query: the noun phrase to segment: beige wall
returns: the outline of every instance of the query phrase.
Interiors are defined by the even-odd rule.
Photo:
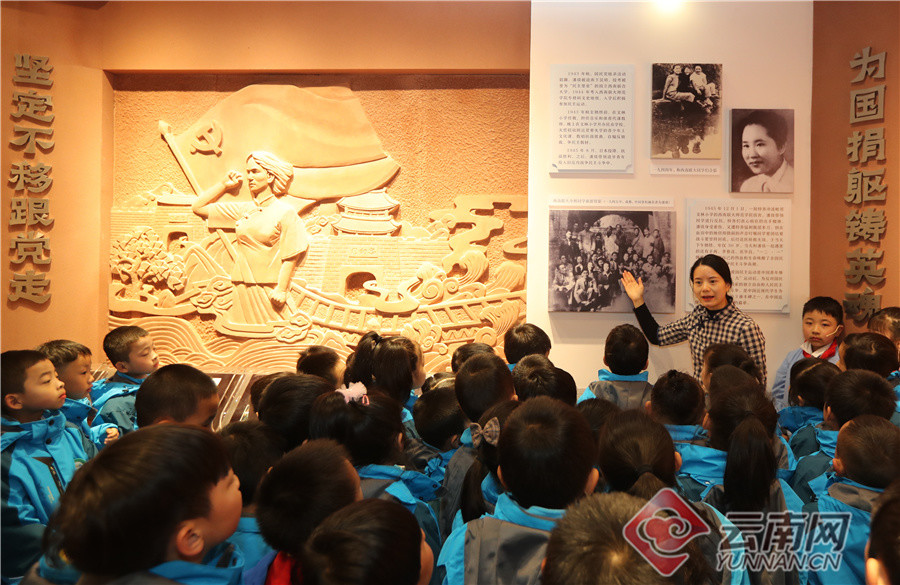
[[[884,251],[884,259],[877,265],[885,269],[885,282],[872,287],[882,298],[882,306],[900,306],[900,101],[897,97],[900,88],[900,2],[817,2],[814,15],[814,66],[813,91],[811,235],[812,244],[810,294],[829,295],[842,301],[846,292],[862,292],[866,287],[865,280],[856,285],[846,284],[844,272],[848,267],[846,252],[860,247],[860,240],[850,246],[845,235],[845,216],[855,207],[883,207],[887,218],[885,236],[877,248]],[[887,51],[886,91],[887,103],[885,122],[887,165],[869,161],[862,169],[885,168],[884,184],[888,185],[885,203],[850,206],[844,200],[850,163],[845,151],[847,137],[854,131],[882,126],[878,123],[849,125],[850,80],[858,73],[848,67],[852,56],[866,46],[872,46],[872,53]],[[852,90],[882,83],[868,79],[863,83],[853,85]],[[848,322],[849,331],[864,330],[865,324]],[[877,247],[871,242],[866,242],[866,248]]]
[[[528,3],[522,2],[158,2],[91,2],[80,5],[54,2],[2,2],[2,93],[12,95],[12,64],[16,52],[49,56],[53,65],[56,146],[52,152],[35,158],[53,166],[54,183],[49,194],[55,224],[49,235],[54,254],[49,274],[53,298],[44,306],[7,302],[2,310],[2,349],[28,348],[50,338],[65,337],[82,341],[102,358],[101,341],[106,331],[109,242],[105,239],[112,200],[112,136],[113,92],[105,72],[355,72],[524,72],[528,71],[530,12]],[[7,142],[13,136],[11,119],[5,115],[0,127]],[[22,156],[4,147],[3,169]],[[8,218],[11,189],[3,187],[4,218]],[[6,291],[12,270],[6,261],[2,271],[3,287]],[[11,237],[8,227],[4,247]]]

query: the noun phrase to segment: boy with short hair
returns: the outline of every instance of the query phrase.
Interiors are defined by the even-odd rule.
[[[664,425],[678,448],[681,443],[708,447],[708,435],[702,424],[706,411],[705,396],[702,388],[697,380],[688,374],[674,370],[670,370],[658,378],[651,390],[650,399],[645,405],[646,412],[655,420]]]
[[[574,381],[565,371],[555,367],[547,357],[539,354],[532,354],[522,358],[515,366],[512,371],[514,385],[518,398],[523,401],[538,396],[548,396],[562,401],[572,406],[576,404],[577,390]]]
[[[843,548],[840,567],[836,570],[823,570],[810,574],[810,582],[815,583],[861,583],[865,581],[865,551],[868,538],[871,515],[875,501],[889,484],[900,477],[900,430],[885,419],[874,415],[861,415],[844,424],[839,432],[833,465],[834,473],[828,474],[823,491],[818,494],[818,500],[804,506],[803,511],[807,513],[813,512],[838,514],[843,513],[850,515],[850,522]]]
[[[578,398],[580,402],[594,397],[607,399],[616,404],[623,410],[642,407],[648,398],[652,387],[648,382],[649,343],[639,328],[629,324],[623,324],[613,328],[607,336],[604,349],[604,364],[610,369],[602,369],[598,371],[599,380],[592,382],[586,391]]]
[[[144,427],[159,423],[174,422],[196,425],[211,428],[218,406],[218,389],[214,381],[206,373],[186,364],[170,364],[159,369],[148,376],[137,390],[134,398],[135,420],[138,427]]]
[[[838,350],[840,343],[840,335],[843,329],[843,309],[840,303],[831,297],[820,296],[809,299],[802,307],[802,330],[804,342],[796,349],[787,354],[776,374],[771,393],[777,412],[788,406],[788,380],[791,367],[800,359],[814,357],[837,364],[839,359]]]
[[[98,416],[105,422],[116,424],[123,434],[137,429],[134,405],[135,395],[139,386],[147,376],[159,367],[159,359],[154,347],[154,343],[147,330],[134,326],[122,326],[112,330],[104,338],[103,345],[105,353],[117,372],[109,379],[95,382],[91,392],[94,407],[98,409]]]
[[[260,530],[265,540],[278,552],[268,553],[255,567],[244,574],[245,585],[262,585],[267,582],[285,583],[290,581],[289,577],[299,564],[303,545],[316,527],[329,515],[363,497],[359,477],[344,447],[328,438],[309,441],[285,454],[262,479],[256,493],[257,510],[256,515]]]
[[[823,413],[823,422],[817,425],[803,427],[791,437],[790,445],[799,460],[790,486],[805,503],[812,501],[817,489],[817,478],[827,471],[835,454],[839,431],[844,424],[861,415],[870,414],[889,420],[894,410],[893,392],[889,384],[875,373],[863,370],[849,370],[834,377],[826,388]]]
[[[451,359],[451,370],[455,375],[467,359],[479,353],[495,353],[493,347],[487,344],[479,342],[472,342],[463,344],[456,348],[453,353]]]
[[[118,438],[119,432],[117,425],[105,423],[96,418],[97,412],[90,398],[90,392],[94,379],[91,370],[92,355],[90,349],[83,345],[74,341],[57,339],[45,343],[36,348],[53,363],[59,378],[65,385],[66,399],[61,411],[69,422],[77,426],[100,448]]]
[[[284,454],[281,438],[260,421],[233,421],[218,433],[222,439],[233,470],[239,480],[242,499],[242,508],[241,517],[235,533],[227,540],[239,548],[243,554],[246,568],[253,567],[265,556],[274,550],[263,538],[260,532],[256,517],[257,502],[256,493],[262,479]]]
[[[523,323],[516,326],[507,331],[504,337],[504,355],[511,371],[517,362],[527,355],[540,354],[549,357],[552,343],[546,332],[536,325],[528,323]]]
[[[891,419],[894,424],[900,426],[900,358],[892,341],[884,335],[868,332],[848,335],[840,349],[840,361],[838,365],[842,369],[858,369],[871,371],[886,379],[894,389],[896,404],[895,412]]]
[[[2,394],[2,434],[0,440],[2,475],[2,560],[0,572],[4,581],[20,578],[41,555],[41,540],[44,529],[56,507],[60,496],[79,467],[96,453],[96,447],[77,427],[66,423],[65,416],[59,411],[66,399],[64,386],[58,377],[53,363],[40,352],[31,350],[14,350],[0,353],[0,390]]]
[[[423,443],[434,454],[427,462],[423,473],[439,483],[445,477],[446,467],[458,448],[460,436],[466,429],[466,420],[458,403],[452,381],[447,385],[442,385],[422,394],[413,406],[413,418],[416,429]]]

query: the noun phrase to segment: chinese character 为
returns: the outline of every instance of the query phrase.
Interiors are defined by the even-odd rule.
[[[14,184],[13,189],[16,191],[26,190],[32,193],[41,193],[47,190],[51,185],[54,180],[48,176],[53,167],[42,163],[31,164],[24,161],[19,163],[16,163],[11,166],[9,183]]]
[[[848,146],[846,152],[849,158],[850,162],[859,162],[864,163],[871,159],[878,161],[882,161],[886,160],[885,149],[884,126],[879,128],[869,129],[862,133],[858,131],[854,131],[852,135],[848,137],[847,142]]]
[[[851,284],[858,284],[863,277],[870,284],[877,284],[884,281],[884,268],[876,269],[876,263],[883,257],[884,251],[882,250],[860,248],[847,253],[848,262],[850,267],[845,271],[846,281]]]
[[[850,95],[851,99],[850,124],[861,122],[879,120],[884,120],[884,101],[885,85],[874,86],[874,87],[855,90],[851,90]]]
[[[26,92],[14,92],[13,104],[17,106],[17,111],[11,114],[14,119],[21,119],[23,116],[32,120],[40,122],[52,122],[56,114],[46,112],[47,108],[52,106],[52,97],[49,95],[39,95],[33,90]]]
[[[42,234],[30,231],[26,234],[20,234],[10,241],[9,249],[15,249],[15,256],[9,260],[11,264],[20,264],[29,259],[36,265],[49,264],[51,260],[50,257],[50,251],[49,238]],[[47,252],[47,258],[44,257],[44,252]]]
[[[879,242],[886,229],[886,220],[884,209],[868,208],[864,208],[861,210],[852,210],[845,218],[845,225],[846,233],[849,243],[859,239],[875,242]]]
[[[33,155],[35,152],[35,144],[45,151],[47,151],[54,146],[54,140],[40,140],[35,136],[39,134],[49,136],[53,136],[53,129],[49,128],[31,128],[15,125],[14,130],[15,133],[23,133],[18,138],[14,138],[9,141],[10,145],[21,146],[25,146],[24,153]]]
[[[874,79],[883,79],[885,76],[884,70],[886,54],[884,51],[875,55],[870,55],[871,47],[866,47],[860,52],[856,53],[850,61],[850,69],[861,69],[851,83],[857,83],[862,81],[868,76]]]
[[[845,299],[843,303],[845,314],[858,322],[866,321],[877,311],[881,309],[881,304],[882,295],[876,294],[867,286],[863,293],[845,293]]]
[[[887,186],[881,183],[885,170],[881,169],[869,171],[853,168],[848,173],[848,180],[846,194],[844,198],[847,203],[856,204],[872,201],[884,201],[886,196],[884,192]]]
[[[31,226],[39,223],[45,226],[51,225],[54,220],[49,217],[49,206],[50,200],[45,198],[33,198],[17,197],[11,199],[11,212],[9,225],[22,225]]]
[[[28,300],[38,304],[46,303],[51,297],[50,293],[44,294],[50,282],[45,273],[37,273],[30,270],[23,274],[14,273],[13,277],[10,281],[10,287],[13,291],[8,296],[9,301],[17,301],[21,299]]]
[[[815,512],[808,515],[807,530],[806,550],[810,550],[814,547],[821,552],[824,546],[829,552],[841,552],[844,548],[849,529],[851,516],[849,512]]]
[[[32,56],[28,54],[15,54],[15,70],[13,80],[14,83],[19,83],[44,86],[48,87],[52,85],[52,80],[49,79],[49,74],[53,68],[49,63],[49,57],[41,56]]]

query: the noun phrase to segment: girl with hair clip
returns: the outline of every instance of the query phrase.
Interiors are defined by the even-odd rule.
[[[701,379],[703,356],[708,346],[713,343],[734,343],[744,348],[757,365],[761,373],[762,385],[766,383],[765,337],[756,322],[735,306],[729,293],[732,287],[732,279],[729,266],[723,258],[712,253],[696,259],[690,270],[691,287],[697,303],[691,313],[670,323],[660,326],[652,316],[644,301],[644,285],[641,278],[637,278],[629,271],[623,272],[621,282],[626,294],[633,301],[635,315],[642,330],[650,343],[662,346],[688,341],[692,357],[695,378]]]
[[[791,512],[799,517],[802,513],[803,503],[786,481],[777,477],[777,461],[773,446],[773,437],[776,431],[777,417],[773,404],[760,392],[742,392],[736,389],[729,389],[714,395],[705,422],[709,432],[711,447],[725,452],[726,458],[722,482],[713,488],[704,499],[723,513],[764,513]],[[796,570],[786,571],[779,569],[772,572],[751,572],[751,582],[777,585],[796,582],[803,577]]]
[[[436,552],[440,550],[441,536],[433,506],[437,505],[439,484],[420,472],[408,469],[402,464],[405,460],[402,448],[404,434],[400,414],[401,407],[394,399],[379,393],[368,394],[362,384],[352,384],[349,389],[344,388],[320,396],[313,404],[310,415],[310,439],[329,438],[341,443],[347,450],[360,478],[364,497],[386,499],[399,502],[415,515],[432,550]]]
[[[461,506],[454,518],[452,530],[455,530],[467,522],[493,512],[500,494],[505,490],[496,474],[499,463],[497,446],[500,433],[508,418],[522,403],[516,400],[510,400],[498,404],[488,409],[478,422],[470,425],[475,451],[475,459],[465,476],[461,494]]]
[[[599,466],[610,492],[623,492],[646,499],[652,499],[661,489],[670,488],[677,491],[676,473],[681,465],[681,458],[669,433],[664,426],[639,410],[628,410],[613,415],[601,433],[599,441]],[[730,571],[727,567],[717,572],[717,555],[721,549],[736,556],[742,554],[743,542],[734,524],[714,508],[704,503],[691,503],[693,509],[714,531],[687,544],[687,551],[690,555],[687,583],[720,583],[724,585],[736,585],[746,581],[746,571]]]
[[[412,515],[400,505],[388,501],[369,499],[351,504],[330,515],[314,531],[304,547],[302,565],[302,578],[295,581],[304,585],[426,585],[432,577],[434,555]]]

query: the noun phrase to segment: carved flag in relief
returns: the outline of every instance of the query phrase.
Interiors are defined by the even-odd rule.
[[[174,135],[166,122],[160,122],[160,129],[192,185],[198,192],[207,189],[223,178],[232,169],[244,172],[246,157],[252,151],[266,151],[294,165],[294,177],[288,194],[307,199],[334,198],[359,194],[384,186],[399,171],[399,165],[384,152],[381,142],[357,98],[349,88],[341,87],[300,88],[292,85],[250,85],[223,99],[181,134]],[[245,180],[241,186],[241,195],[250,198]]]

